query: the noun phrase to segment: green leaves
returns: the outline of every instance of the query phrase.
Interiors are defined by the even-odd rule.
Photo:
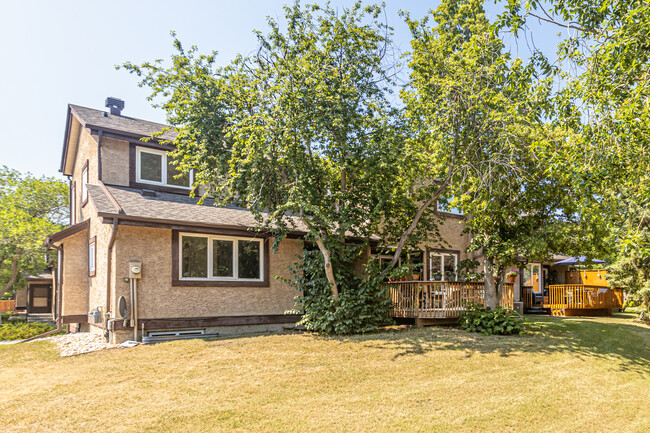
[[[22,174],[3,165],[0,172],[0,289],[6,290],[10,289],[11,283],[17,281],[21,283],[22,273],[41,272],[45,266],[45,250],[43,242],[47,236],[62,229],[68,217],[68,187],[64,182],[45,177],[37,178],[29,174]]]

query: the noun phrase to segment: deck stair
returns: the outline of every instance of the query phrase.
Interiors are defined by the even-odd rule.
[[[28,323],[55,323],[55,322],[52,318],[52,314],[50,313],[32,313],[27,315],[27,319]]]

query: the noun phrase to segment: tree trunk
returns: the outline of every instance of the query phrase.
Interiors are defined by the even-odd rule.
[[[12,275],[10,279],[4,287],[1,293],[0,294],[0,298],[9,290],[14,283],[17,277],[18,273],[18,257],[17,255],[13,258],[12,263]]]
[[[490,309],[494,310],[498,304],[497,287],[497,282],[495,281],[494,274],[495,267],[494,262],[492,258],[484,257],[484,275],[485,297],[485,306]]]
[[[323,238],[322,235],[318,237],[317,236],[316,241],[317,245],[323,256],[324,260],[324,267],[327,279],[330,284],[332,293],[335,300],[337,300],[339,295],[338,288],[333,268],[331,261],[331,256],[330,252],[323,242]]]

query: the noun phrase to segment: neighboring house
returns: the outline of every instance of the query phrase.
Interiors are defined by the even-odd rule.
[[[55,300],[53,286],[53,278],[52,271],[49,269],[37,275],[31,275],[25,277],[27,284],[26,288],[17,290],[15,296],[15,310],[20,311],[24,311],[27,315],[32,314],[53,314],[55,311]]]
[[[256,224],[249,210],[235,207],[216,207],[208,199],[202,206],[191,196],[192,175],[177,180],[175,167],[169,164],[167,153],[173,148],[160,140],[173,140],[175,134],[167,132],[147,142],[140,140],[163,130],[167,126],[121,115],[124,101],[109,97],[106,101],[109,112],[69,104],[60,171],[70,180],[70,227],[47,238],[46,245],[59,251],[56,285],[60,296],[60,318],[71,330],[104,333],[112,343],[140,337],[193,333],[223,334],[246,331],[279,329],[284,324],[295,323],[300,316],[284,314],[294,306],[295,289],[273,275],[290,278],[288,267],[302,254],[300,238],[306,233],[297,230],[282,241],[274,254],[270,246],[274,240],[269,233],[248,230]],[[462,216],[449,213],[440,230],[448,249],[426,244],[411,256],[422,262],[422,279],[433,279],[437,270],[457,277],[459,261],[465,259],[469,238],[462,233]]]

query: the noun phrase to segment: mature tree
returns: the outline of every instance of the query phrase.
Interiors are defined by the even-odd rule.
[[[415,133],[409,141],[409,151],[418,155],[420,167],[417,181],[420,206],[408,230],[402,233],[401,242],[407,241],[424,212],[440,200],[446,200],[466,211],[467,225],[473,236],[472,246],[483,258],[486,289],[486,305],[493,308],[498,304],[499,294],[492,275],[503,275],[504,267],[515,262],[518,255],[547,255],[553,247],[550,227],[570,222],[570,215],[561,208],[566,198],[559,183],[548,174],[546,160],[555,145],[551,132],[544,124],[543,117],[548,108],[549,84],[536,81],[537,57],[525,66],[520,59],[512,59],[486,16],[480,0],[446,0],[431,14],[435,24],[432,28],[426,18],[421,21],[407,19],[413,34],[410,83],[403,93],[410,125]]]
[[[68,214],[68,189],[65,183],[48,177],[35,177],[30,174],[23,174],[3,166],[0,170],[0,288],[0,298],[6,293],[13,289],[14,285],[21,280],[23,274],[43,271],[47,254],[42,244],[46,236],[63,228]]]
[[[555,109],[552,118],[557,130],[562,132],[566,144],[556,167],[573,182],[572,189],[582,198],[581,217],[594,228],[606,227],[609,235],[601,236],[616,262],[612,269],[618,283],[629,280],[631,268],[640,280],[625,286],[633,291],[650,284],[641,264],[650,260],[650,242],[647,235],[647,210],[650,206],[650,95],[650,46],[647,41],[650,30],[650,3],[642,0],[587,3],[575,0],[554,0],[547,9],[542,2],[509,0],[502,21],[516,32],[530,31],[528,19],[541,20],[568,32],[559,45],[554,72],[561,89],[555,96]]]
[[[392,30],[383,22],[383,6],[362,6],[360,2],[338,11],[328,6],[302,6],[298,2],[285,9],[286,24],[268,18],[269,34],[257,32],[258,46],[253,55],[238,57],[226,68],[215,67],[215,54],[197,56],[195,47],[186,52],[178,40],[174,41],[177,50],[170,67],[165,68],[160,61],[137,66],[127,62],[123,67],[143,77],[141,84],[152,88],[151,98],[161,97],[170,123],[178,129],[175,155],[182,169],[194,169],[196,182],[207,186],[206,194],[217,198],[219,204],[236,203],[248,207],[259,220],[260,226],[274,230],[277,242],[289,231],[300,227],[308,231],[307,240],[315,243],[334,309],[346,303],[338,300],[341,287],[351,285],[347,272],[379,225],[401,187],[399,168],[403,152],[388,95],[393,84]],[[359,242],[352,247],[347,241],[354,237]]]

